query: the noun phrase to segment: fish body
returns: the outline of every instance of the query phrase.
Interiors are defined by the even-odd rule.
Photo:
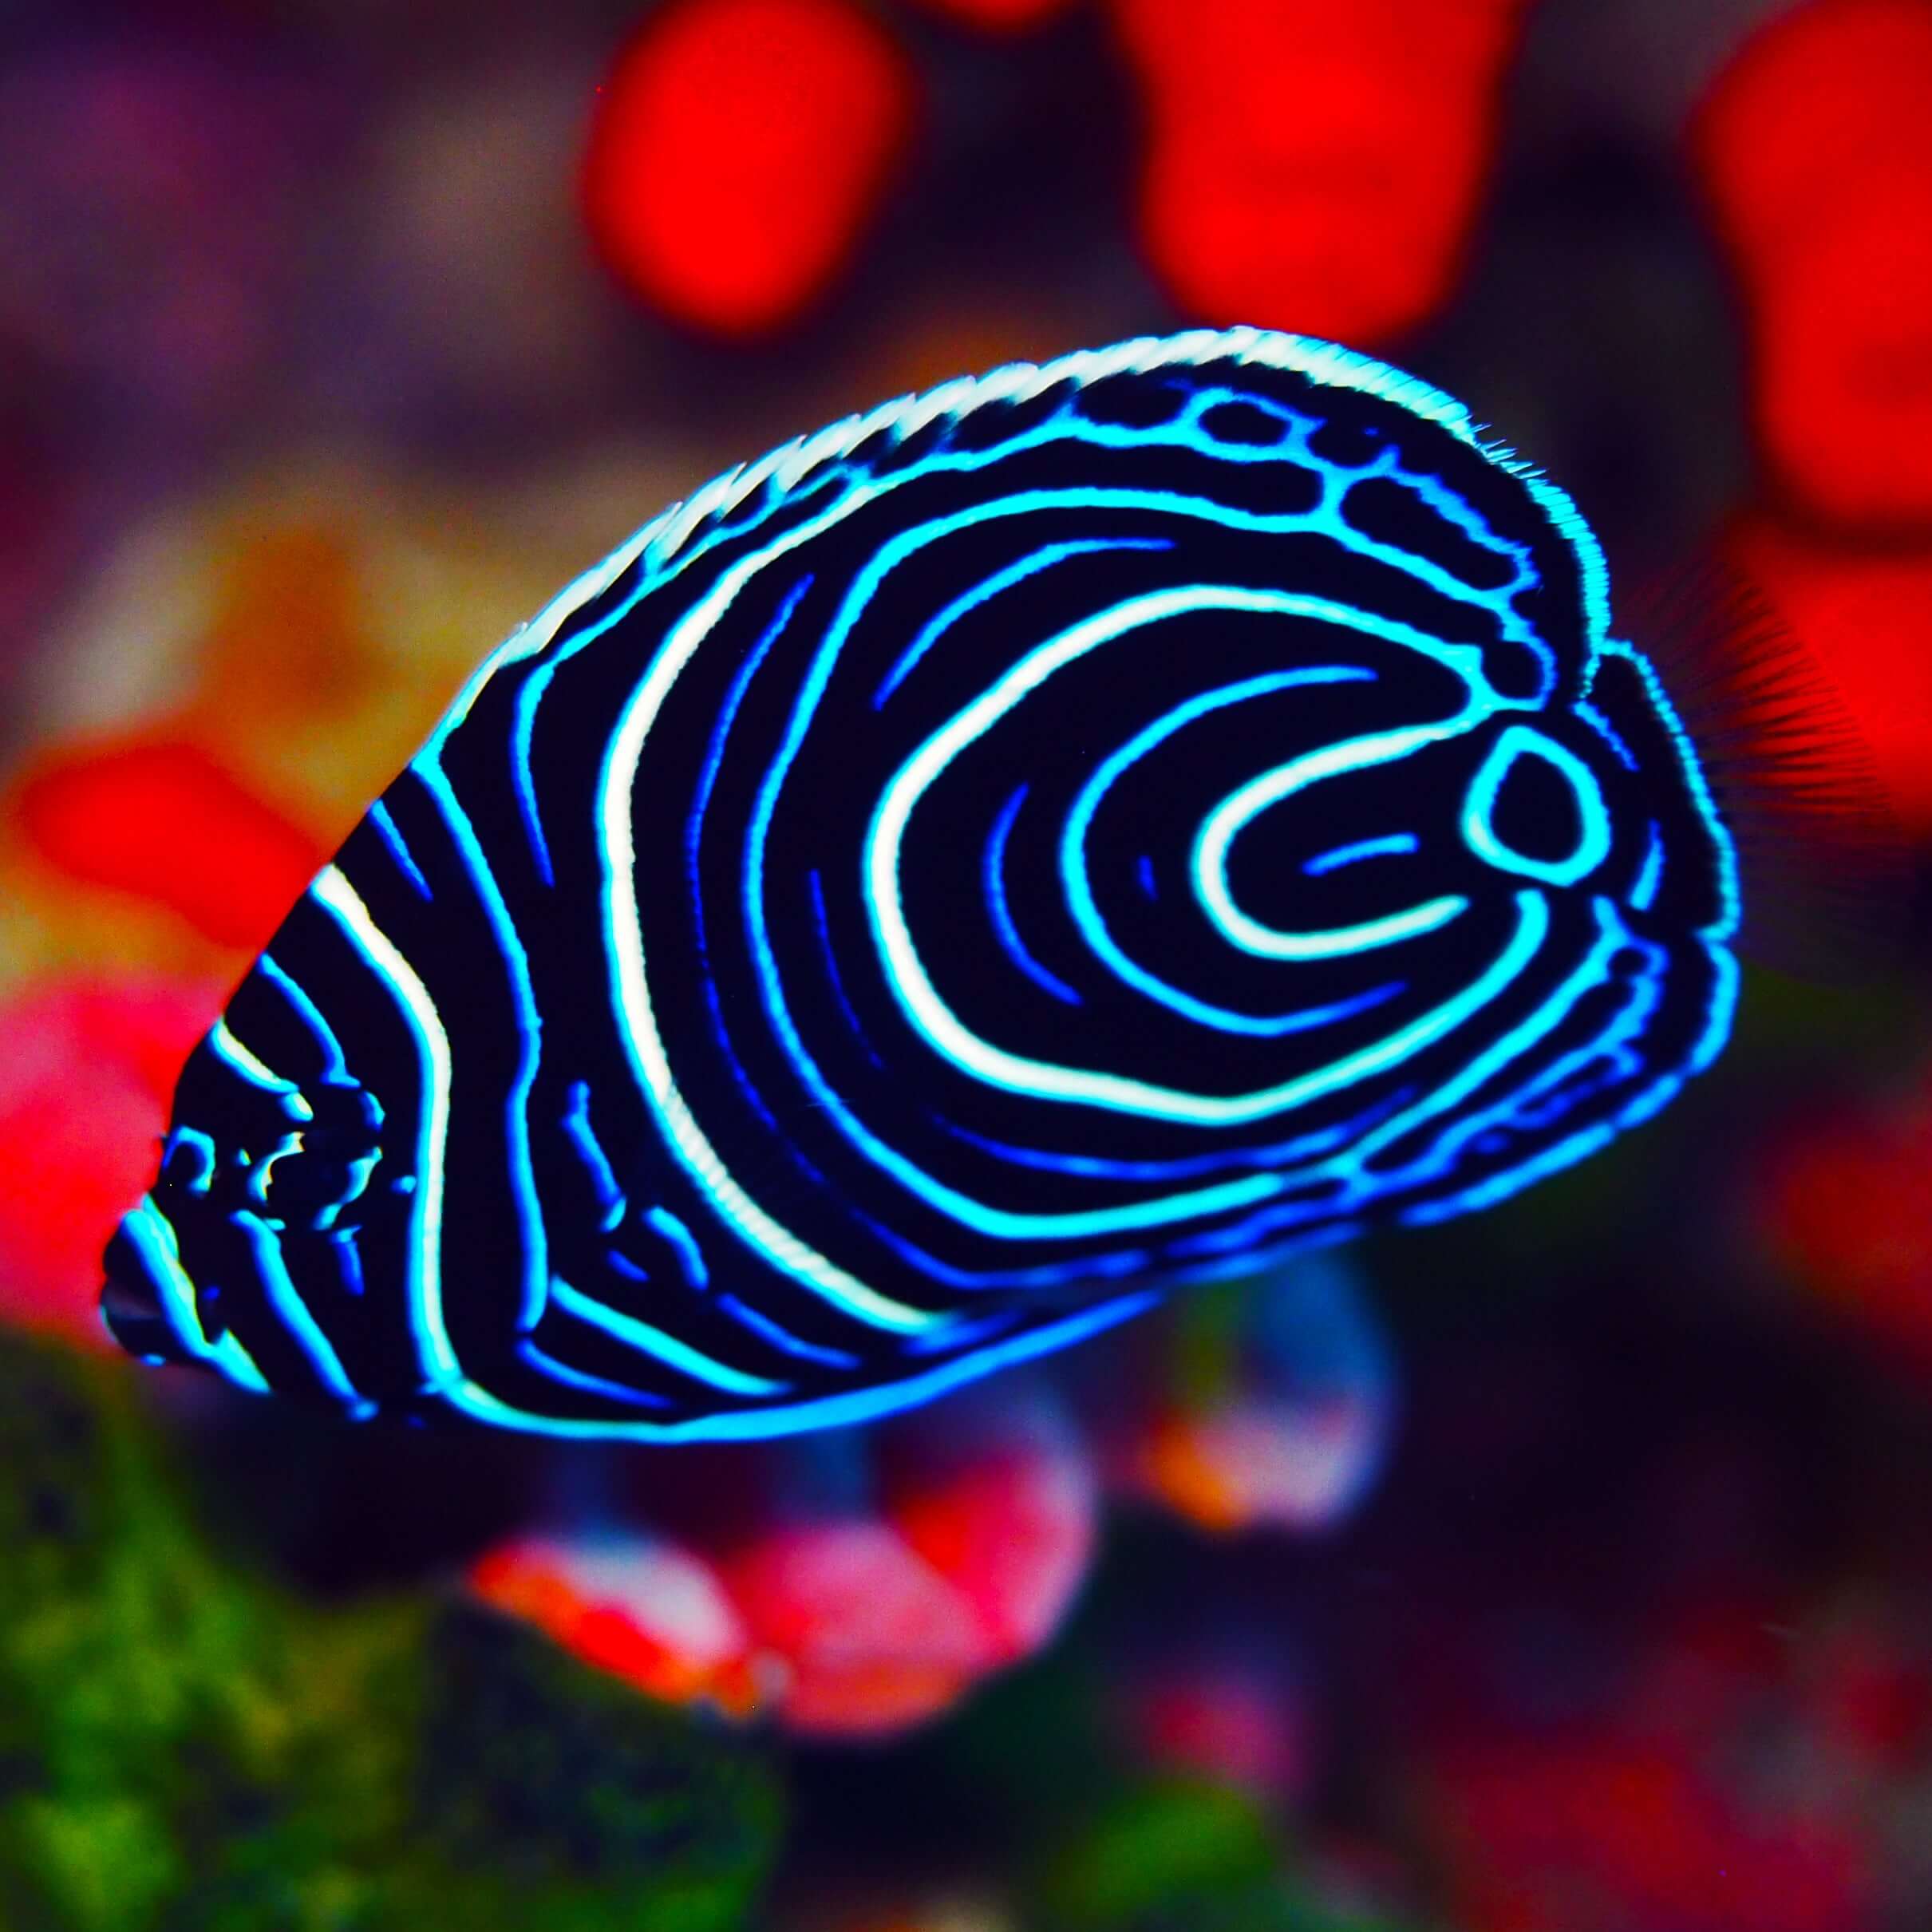
[[[1431,1222],[1497,1202],[1653,1115],[1724,1046],[1736,997],[1736,863],[1696,753],[1645,655],[1613,635],[1602,552],[1567,496],[1479,435],[1461,405],[1383,364],[1312,340],[1246,329],[1140,341],[960,381],[843,422],[721,478],[649,525],[499,648],[293,910],[182,1074],[158,1179],[109,1246],[106,1316],[128,1348],[344,1408],[644,1441],[772,1435],[864,1419],[1108,1326],[1171,1290],[1389,1223]]]

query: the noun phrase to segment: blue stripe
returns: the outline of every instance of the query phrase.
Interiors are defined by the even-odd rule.
[[[391,854],[422,898],[427,901],[433,898],[430,887],[405,842],[384,800],[379,798],[370,806],[368,816]]]
[[[784,1353],[836,1368],[856,1369],[863,1365],[861,1357],[841,1350],[812,1343],[794,1335],[751,1306],[721,1290],[713,1298],[713,1306]]]
[[[847,993],[836,956],[831,941],[820,874],[816,867],[808,873],[808,885],[812,900],[817,936],[829,986],[856,1043],[873,1065],[884,1071],[884,1061],[871,1045]]]
[[[626,1199],[590,1122],[588,1113],[590,1089],[587,1081],[572,1083],[562,1123],[569,1138],[589,1168],[603,1218],[603,1231],[609,1232],[618,1226],[626,1209]]]
[[[679,1423],[622,1424],[536,1416],[512,1409],[472,1383],[448,1393],[460,1407],[480,1420],[560,1438],[622,1439],[656,1442],[757,1440],[809,1430],[850,1426],[920,1405],[962,1385],[1023,1361],[1073,1344],[1152,1308],[1163,1298],[1151,1289],[1102,1303],[1066,1318],[955,1358],[920,1376],[784,1405],[697,1415]]]
[[[446,775],[435,760],[423,758],[414,768],[456,844],[501,953],[518,1028],[518,1069],[504,1108],[510,1188],[525,1245],[523,1325],[531,1326],[540,1312],[547,1274],[547,1235],[531,1161],[528,1105],[538,1071],[541,1023],[526,950],[470,820],[460,805]]]
[[[788,1385],[746,1373],[717,1362],[660,1329],[615,1311],[555,1278],[550,1284],[551,1305],[707,1385],[728,1393],[750,1397],[782,1393]]]
[[[275,1232],[263,1219],[244,1209],[231,1212],[229,1221],[242,1233],[253,1252],[259,1275],[273,1311],[314,1367],[320,1381],[358,1418],[374,1414],[376,1405],[363,1397],[348,1377],[338,1354],[300,1294],[287,1270]]]
[[[310,995],[266,951],[257,961],[258,970],[283,993],[321,1048],[327,1064],[323,1077],[328,1081],[346,1085],[354,1085],[340,1042]]]
[[[996,595],[1057,563],[1078,555],[1116,551],[1165,551],[1173,549],[1171,540],[1163,539],[1106,539],[1070,541],[1045,546],[978,583],[951,602],[922,629],[911,646],[895,662],[873,697],[873,708],[879,709],[937,641],[962,617]]]
[[[1034,958],[1025,946],[1010,913],[1004,880],[1004,856],[1006,843],[1028,789],[1023,783],[1011,796],[994,826],[986,850],[983,875],[988,905],[1004,950],[1024,973],[1051,994],[1065,1002],[1077,1006],[1083,1003],[1081,995]]]
[[[631,1406],[662,1409],[674,1406],[671,1397],[616,1382],[567,1365],[547,1353],[527,1337],[517,1344],[517,1352],[529,1366],[547,1377],[583,1391]]]
[[[1652,820],[1648,828],[1648,843],[1639,874],[1632,890],[1630,900],[1634,909],[1647,911],[1652,908],[1661,880],[1663,860],[1663,848],[1658,825]]]
[[[1397,997],[1405,990],[1404,982],[1388,981],[1341,1001],[1270,1016],[1250,1015],[1203,1000],[1167,982],[1134,961],[1114,940],[1093,897],[1085,856],[1085,836],[1107,791],[1130,767],[1191,722],[1220,709],[1294,688],[1375,680],[1376,674],[1365,666],[1328,666],[1265,674],[1204,693],[1178,705],[1104,760],[1080,793],[1062,830],[1059,855],[1060,874],[1071,908],[1087,942],[1120,979],[1182,1016],[1225,1032],[1273,1038],[1325,1026],[1352,1017]]]
[[[1419,841],[1413,833],[1401,833],[1366,840],[1332,849],[1306,861],[1302,868],[1306,876],[1316,877],[1373,857],[1413,853],[1419,849]]]
[[[709,1283],[709,1270],[700,1247],[685,1223],[672,1211],[658,1205],[647,1209],[644,1219],[678,1251],[690,1285],[702,1290]]]

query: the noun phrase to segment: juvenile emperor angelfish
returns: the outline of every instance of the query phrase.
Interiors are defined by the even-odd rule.
[[[1384,1223],[1432,1222],[1499,1201],[1655,1114],[1725,1043],[1737,987],[1734,851],[1689,741],[1645,655],[1611,634],[1606,569],[1594,535],[1564,493],[1479,437],[1465,409],[1423,382],[1331,345],[1244,329],[1134,342],[946,385],[788,444],[661,515],[500,647],[294,908],[181,1075],[158,1179],[109,1245],[105,1317],[129,1350],[369,1413],[445,1414],[553,1435],[665,1440],[776,1435],[864,1419],[1095,1333],[1171,1290]]]

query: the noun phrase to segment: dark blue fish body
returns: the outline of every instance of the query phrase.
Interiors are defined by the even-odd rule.
[[[1479,438],[1459,405],[1384,365],[1322,344],[1247,330],[1140,342],[964,382],[852,419],[720,480],[649,527],[500,648],[297,906],[182,1075],[160,1178],[109,1247],[108,1318],[128,1347],[366,1412],[454,1412],[513,1428],[651,1440],[780,1434],[879,1414],[1122,1319],[1165,1290],[1389,1222],[1427,1223],[1498,1201],[1653,1114],[1722,1048],[1735,1000],[1736,867],[1693,750],[1644,657],[1610,636],[1606,571],[1591,533],[1562,493]]]

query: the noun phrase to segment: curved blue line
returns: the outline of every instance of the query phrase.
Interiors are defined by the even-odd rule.
[[[1681,772],[1716,855],[1721,909],[1717,919],[1698,930],[1713,947],[1733,938],[1738,930],[1742,907],[1736,844],[1717,809],[1696,749],[1649,658],[1629,643],[1614,639],[1605,642],[1602,654],[1622,656],[1637,672],[1678,757]],[[1713,1055],[1728,1035],[1738,968],[1734,957],[1727,957],[1732,994],[1728,1002],[1721,991],[1716,993],[1711,1018],[1717,1043],[1709,1049]],[[1708,1064],[1708,1060],[1698,1060],[1696,1068]],[[1721,978],[1728,967],[1717,966]]]
[[[788,1385],[744,1373],[717,1361],[662,1329],[618,1312],[554,1277],[549,1285],[551,1306],[706,1385],[727,1393],[753,1397],[781,1393]]]
[[[1148,1310],[1162,1299],[1158,1291],[1149,1290],[1124,1296],[949,1361],[922,1375],[785,1405],[707,1413],[678,1423],[618,1425],[536,1416],[516,1409],[472,1382],[448,1393],[458,1406],[478,1419],[531,1432],[564,1438],[622,1438],[643,1441],[741,1440],[852,1425],[915,1407],[998,1369],[1082,1340]]]
[[[505,1105],[509,1182],[525,1245],[526,1260],[521,1322],[526,1329],[534,1324],[543,1306],[547,1271],[547,1234],[531,1161],[528,1105],[539,1068],[541,1023],[526,951],[475,831],[439,762],[424,758],[414,769],[454,840],[502,955],[518,1025],[519,1068]]]
[[[815,1184],[825,1185],[824,1178],[788,1136],[733,1048],[725,1023],[716,978],[710,971],[700,863],[703,826],[731,730],[750,684],[814,579],[809,574],[792,587],[776,615],[753,644],[728,690],[711,735],[685,832],[686,871],[693,920],[693,938],[702,971],[702,990],[717,1044],[744,1099],[776,1141]]]
[[[1653,819],[1648,826],[1648,840],[1645,856],[1630,894],[1630,903],[1635,910],[1648,911],[1653,906],[1661,880],[1663,861],[1663,849],[1659,826]]]
[[[1329,850],[1306,861],[1302,867],[1305,875],[1314,878],[1376,856],[1412,854],[1419,850],[1419,840],[1413,833],[1400,833],[1366,840]]]
[[[1583,700],[1574,705],[1577,715],[1592,727],[1605,741],[1618,760],[1627,770],[1635,773],[1640,768],[1635,754],[1606,714],[1593,703]]]
[[[1414,1099],[1414,1088],[1402,1088],[1335,1126],[1259,1147],[1231,1149],[1162,1162],[1117,1160],[1021,1147],[997,1141],[934,1114],[928,1116],[943,1132],[1013,1164],[1042,1170],[1106,1178],[1160,1181],[1247,1167],[1266,1167],[1275,1171],[1322,1155],[1347,1144]]]
[[[1520,1115],[1523,1102],[1607,1051],[1620,1062],[1625,1077],[1633,1077],[1645,1066],[1640,1044],[1645,1024],[1663,1002],[1662,975],[1671,962],[1667,949],[1633,939],[1610,901],[1600,898],[1594,903],[1600,936],[1582,971],[1594,969],[1600,982],[1603,961],[1622,946],[1635,942],[1652,962],[1614,1019],[1582,1046],[1547,1065],[1532,1080],[1484,1112],[1457,1123],[1432,1147],[1429,1160],[1410,1170],[1424,1178],[1451,1171],[1463,1146]],[[1443,1199],[1413,1204],[1399,1216],[1406,1223],[1424,1224],[1495,1203],[1593,1152],[1621,1131],[1650,1116],[1683,1086],[1687,1073],[1675,1070],[1662,1076],[1608,1119],[1598,1120],[1564,1140],[1541,1147],[1518,1164]]]
[[[236,1210],[227,1217],[243,1236],[255,1256],[258,1274],[273,1311],[331,1393],[358,1418],[374,1413],[376,1405],[363,1397],[347,1376],[338,1355],[300,1294],[288,1271],[276,1234],[262,1218],[247,1210]]]
[[[812,903],[816,926],[828,984],[842,1014],[857,1044],[873,1065],[883,1071],[886,1065],[867,1035],[849,998],[831,939],[820,871],[815,867],[808,873],[808,885]]]
[[[1598,895],[1591,902],[1598,935],[1582,959],[1534,1009],[1418,1100],[1414,1106],[1368,1134],[1350,1155],[1351,1163],[1362,1173],[1385,1147],[1394,1144],[1427,1120],[1451,1112],[1485,1085],[1503,1076],[1509,1067],[1554,1033],[1586,994],[1604,982],[1609,956],[1631,938],[1612,902]],[[1448,1171],[1451,1159],[1440,1136],[1424,1155],[1402,1171],[1399,1183],[1405,1186]],[[1370,1191],[1389,1189],[1398,1183],[1385,1173],[1365,1184]],[[1547,905],[1543,894],[1526,890],[1518,898]]]
[[[354,1235],[346,1231],[330,1232],[329,1238],[337,1253],[346,1292],[359,1298],[365,1293],[365,1286],[359,1253]]]
[[[1075,1258],[1045,1264],[999,1270],[977,1270],[946,1262],[900,1231],[870,1214],[855,1209],[851,1217],[900,1260],[930,1281],[975,1294],[1020,1289],[1059,1292],[1088,1282],[1146,1275],[1153,1266],[1154,1251],[1147,1247],[1084,1253]]]
[[[426,901],[433,899],[432,890],[397,828],[384,800],[378,798],[370,807],[367,816],[391,854],[421,896]]]
[[[792,711],[785,738],[761,786],[746,836],[742,891],[746,919],[767,1013],[796,1073],[861,1154],[939,1211],[982,1234],[1009,1239],[1073,1239],[1149,1226],[1221,1211],[1278,1191],[1274,1178],[1261,1175],[1160,1199],[1127,1203],[1116,1208],[1030,1215],[988,1207],[931,1177],[865,1126],[822,1074],[804,1046],[784,1000],[764,906],[763,861],[765,845],[779,795],[829,677],[842,639],[836,626],[819,650]]]
[[[986,901],[1004,950],[1021,970],[1049,994],[1068,1004],[1083,1005],[1081,994],[1055,975],[1031,954],[1024,944],[1011,914],[1004,882],[1003,865],[1006,842],[1029,788],[1023,783],[1010,797],[992,830],[985,853],[983,877]]]
[[[612,1231],[622,1219],[627,1202],[605,1153],[596,1138],[588,1116],[589,1083],[580,1081],[571,1084],[561,1124],[589,1170],[604,1219],[603,1231]]]
[[[709,1284],[709,1270],[699,1245],[685,1223],[673,1212],[661,1206],[654,1206],[645,1211],[644,1219],[671,1245],[678,1254],[690,1286],[701,1290]]]
[[[753,643],[726,693],[714,725],[700,775],[693,811],[687,824],[686,847],[689,879],[696,902],[698,876],[698,833],[713,792],[730,733],[750,683],[815,579],[809,573],[795,584],[782,602],[777,613]]]
[[[528,1366],[547,1378],[634,1407],[664,1409],[675,1406],[673,1399],[663,1394],[618,1383],[564,1364],[540,1349],[531,1338],[525,1337],[517,1344],[517,1352]]]
[[[1201,999],[1169,984],[1133,961],[1114,940],[1099,911],[1085,867],[1085,836],[1104,794],[1120,775],[1160,743],[1202,716],[1254,697],[1306,685],[1375,681],[1377,674],[1364,666],[1331,666],[1264,674],[1211,690],[1178,705],[1104,760],[1078,796],[1062,829],[1058,867],[1073,914],[1088,944],[1119,978],[1170,1009],[1221,1031],[1263,1037],[1278,1037],[1349,1019],[1401,994],[1405,982],[1389,982],[1340,1002],[1269,1017],[1248,1015]]]
[[[326,1081],[336,1084],[354,1086],[340,1041],[311,997],[267,951],[256,961],[257,966],[284,994],[321,1046],[328,1065],[323,1075]]]
[[[1278,531],[1325,529],[1357,554],[1390,562],[1456,601],[1480,603],[1496,617],[1503,638],[1527,644],[1547,666],[1550,650],[1512,601],[1535,576],[1526,547],[1495,539],[1481,525],[1488,547],[1502,544],[1523,558],[1517,582],[1493,592],[1477,591],[1428,559],[1365,537],[1336,512],[1340,491],[1358,476],[1314,454],[1308,441],[1322,422],[1290,411],[1294,459],[1329,479],[1322,504],[1312,512],[1268,518],[1175,492],[1122,490],[1024,492],[1008,500],[1017,512],[1061,504],[1205,511],[1232,527]],[[1464,405],[1377,360],[1310,338],[1286,338],[1317,354],[1295,363],[1317,385],[1359,389],[1433,423],[1527,489],[1578,557],[1590,621],[1588,657],[1594,662],[1607,621],[1607,578],[1594,535],[1565,493],[1504,451],[1481,441]],[[1195,419],[1141,429],[1101,423],[1082,416],[1071,400],[1028,431],[976,452],[945,452],[883,477],[871,476],[865,466],[827,457],[816,473],[843,475],[847,492],[812,527],[827,527],[855,506],[922,474],[974,474],[1059,440],[1123,450],[1178,444],[1219,460],[1239,464],[1282,459],[1282,451],[1230,444],[1202,432]],[[547,685],[555,670],[628,618],[643,599],[743,529],[721,525],[687,540],[668,559],[654,558],[647,546],[630,559],[638,579],[628,595],[594,622],[560,635],[583,604],[560,615],[556,631],[539,648],[555,653],[529,678]],[[515,638],[479,671],[439,725],[425,750],[433,752],[465,717],[478,692],[497,670],[528,661],[529,651],[514,655]],[[518,729],[527,757],[527,733],[520,693]],[[1266,400],[1225,389],[1219,396],[1249,402]],[[614,577],[596,583],[583,601],[606,591]],[[1203,346],[1207,360],[1231,352]],[[1185,358],[1176,368],[1199,367],[1199,358]]]
[[[1493,867],[1562,887],[1572,886],[1594,870],[1610,855],[1613,843],[1610,815],[1598,779],[1584,761],[1560,743],[1530,726],[1512,723],[1500,733],[1469,786],[1461,816],[1462,836],[1472,852]],[[1493,812],[1504,779],[1519,759],[1535,756],[1560,773],[1570,787],[1581,827],[1575,850],[1561,861],[1543,860],[1507,846],[1494,830]]]
[[[935,642],[962,617],[995,595],[1057,563],[1077,555],[1120,550],[1165,551],[1173,548],[1171,539],[1101,539],[1064,542],[1043,547],[989,577],[953,600],[923,628],[912,644],[895,662],[873,697],[874,709],[879,709]]]
[[[834,1368],[854,1369],[863,1366],[862,1358],[845,1351],[816,1344],[796,1336],[754,1307],[721,1290],[713,1297],[713,1306],[782,1352]]]
[[[1010,1333],[1021,1311],[1009,1309],[994,1314],[970,1319],[909,1337],[903,1345],[907,1354],[915,1357],[974,1349],[994,1336]]]

